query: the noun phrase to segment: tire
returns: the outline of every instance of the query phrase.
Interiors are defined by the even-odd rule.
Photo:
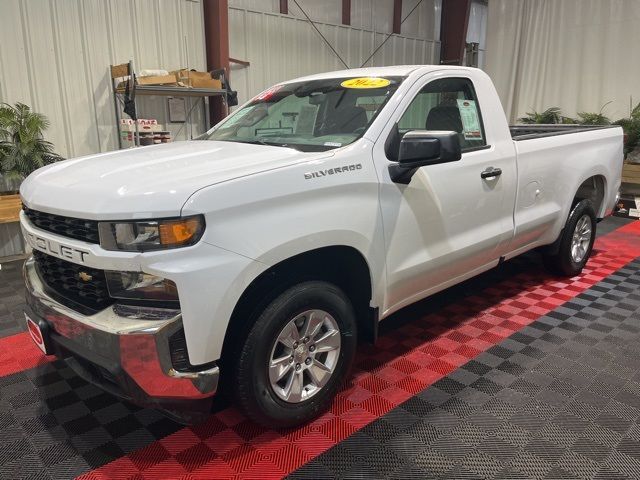
[[[550,255],[546,255],[543,257],[545,265],[550,272],[561,276],[572,277],[581,273],[591,254],[595,239],[596,227],[596,215],[592,203],[588,200],[580,200],[573,208],[569,216],[560,238],[559,247],[556,254]],[[574,235],[581,239],[579,249],[574,242]],[[584,238],[588,229],[588,239]]]
[[[355,313],[352,304],[344,293],[335,285],[322,281],[308,281],[289,288],[274,299],[258,314],[246,337],[239,343],[233,374],[233,396],[236,404],[251,419],[270,428],[287,428],[304,424],[325,411],[350,371],[355,354],[357,341]],[[329,375],[319,366],[318,362],[332,370]],[[307,326],[311,335],[304,336]],[[294,328],[298,332],[297,342]],[[285,363],[274,361],[285,359]],[[281,373],[282,379],[275,381]],[[338,351],[333,347],[338,343]]]

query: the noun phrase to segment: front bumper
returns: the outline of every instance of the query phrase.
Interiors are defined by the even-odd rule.
[[[79,376],[113,394],[137,404],[160,409],[178,421],[190,423],[200,420],[209,414],[213,396],[217,390],[220,372],[218,366],[209,363],[204,370],[184,372],[175,370],[172,365],[168,339],[182,328],[180,310],[157,309],[145,307],[132,307],[117,304],[93,315],[84,315],[69,308],[53,299],[47,292],[37,273],[33,259],[25,261],[24,272],[28,315],[43,327],[50,346],[56,356],[65,360]]]

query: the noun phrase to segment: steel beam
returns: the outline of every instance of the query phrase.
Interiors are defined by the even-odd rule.
[[[464,57],[464,54],[471,2],[471,0],[443,0],[442,4],[441,19],[441,31],[440,38],[441,42],[440,63],[450,65],[461,65]]]
[[[394,0],[393,16],[392,31],[395,34],[401,34],[402,12],[402,0]]]
[[[207,68],[208,71],[224,68],[226,78],[229,78],[230,71],[229,62],[229,43],[228,10],[228,0],[203,0],[203,9],[205,33],[205,41]],[[210,125],[214,125],[227,116],[228,112],[221,96],[214,97],[209,97],[210,117]]]
[[[351,0],[342,0],[342,24],[347,25],[351,25]]]

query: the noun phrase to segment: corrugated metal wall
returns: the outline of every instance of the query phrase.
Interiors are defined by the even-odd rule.
[[[230,48],[231,57],[251,62],[251,66],[247,68],[234,67],[232,74],[232,87],[239,91],[239,98],[241,103],[271,85],[284,80],[309,74],[346,68],[304,18],[292,15],[282,15],[268,11],[259,11],[230,6],[229,16]],[[434,36],[430,39],[393,35],[365,66],[413,64],[433,64],[439,62],[439,38],[440,0],[429,0],[426,4],[431,6],[432,21],[427,34]],[[387,37],[388,33],[365,29],[314,21],[319,29],[344,60],[350,68],[360,67],[369,56]],[[256,4],[255,0],[237,0],[231,4]],[[416,25],[427,25],[426,21],[415,20]],[[265,10],[271,2],[264,2]],[[305,3],[299,1],[306,11]]]
[[[66,158],[117,148],[117,134],[108,66],[133,59],[137,68],[162,68],[171,69],[183,67],[204,68],[204,36],[201,2],[196,0],[0,0],[0,46],[0,102],[24,102],[50,118],[51,126],[46,138],[54,143],[57,151]],[[139,105],[140,116],[157,118],[164,122],[166,99],[144,99]]]
[[[441,0],[403,0],[402,11],[402,18],[408,17],[402,25],[402,34],[411,37],[415,37],[430,40],[439,38]],[[394,0],[351,0],[351,27],[385,33],[391,32]],[[332,24],[340,24],[342,20],[341,0],[296,0],[313,21]],[[280,13],[280,0],[229,0],[230,7],[270,13]],[[288,0],[289,14],[297,17],[304,18],[303,14],[297,6],[294,0]]]

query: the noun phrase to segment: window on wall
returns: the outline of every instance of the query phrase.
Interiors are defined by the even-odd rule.
[[[402,116],[398,124],[399,133],[403,134],[411,130],[433,130],[454,131],[458,133],[463,151],[479,147],[486,146],[486,142],[480,109],[472,82],[465,78],[447,78],[433,81],[428,84],[418,93]]]

